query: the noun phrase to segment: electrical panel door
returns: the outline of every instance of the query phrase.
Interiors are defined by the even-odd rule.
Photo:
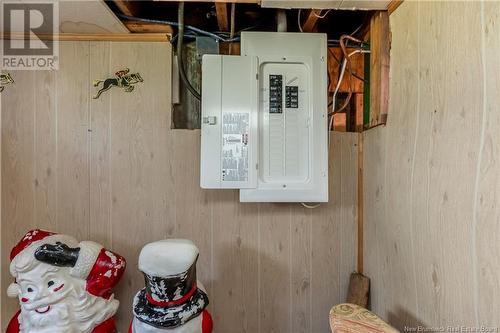
[[[257,156],[257,102],[257,61],[255,57],[204,55],[202,69],[203,74],[202,89],[201,164],[201,188],[255,188],[257,184],[256,172]]]
[[[257,57],[259,65],[259,170],[256,188],[240,189],[240,202],[328,202],[328,156],[327,105],[327,46],[326,35],[322,34],[242,32],[241,56]]]

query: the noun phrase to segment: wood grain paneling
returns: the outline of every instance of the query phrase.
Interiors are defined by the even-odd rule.
[[[329,190],[330,202],[313,210],[311,237],[312,248],[311,255],[311,302],[312,315],[310,332],[328,332],[328,321],[323,314],[331,309],[331,299],[345,300],[347,295],[347,288],[350,274],[356,269],[356,186],[357,161],[356,152],[357,133],[342,133],[332,132],[329,160]],[[339,237],[336,241],[332,241],[331,235],[343,235],[350,235],[350,237]]]
[[[499,238],[497,201],[500,190],[495,162],[499,152],[491,142],[499,141],[496,133],[500,128],[496,108],[499,82],[498,65],[500,31],[495,22],[498,10],[498,4],[477,2],[404,2],[391,16],[392,46],[391,63],[390,114],[387,125],[365,135],[365,244],[367,271],[372,280],[372,305],[374,310],[402,330],[407,326],[443,327],[457,325],[469,327],[498,326],[499,292],[498,277],[500,266],[495,254]]]
[[[12,245],[11,239],[18,239],[23,234],[24,230],[34,227],[34,208],[35,188],[33,180],[35,166],[34,153],[34,102],[36,88],[35,83],[35,71],[12,71],[11,73],[16,83],[6,88],[2,93],[2,147],[2,221],[1,225],[2,249],[2,297],[2,312],[12,314],[17,310],[17,302],[7,298],[5,291],[11,281],[9,270],[9,256]],[[29,94],[16,92],[20,86]],[[5,104],[7,102],[14,107],[9,111]],[[7,320],[2,317],[2,323],[6,326]],[[9,117],[3,117],[6,113]]]
[[[55,124],[55,130],[57,134],[56,161],[55,165],[56,171],[56,206],[57,228],[60,232],[71,233],[80,240],[89,236],[90,211],[89,206],[89,148],[90,140],[89,123],[90,83],[89,72],[89,42],[84,43],[60,43],[60,66],[66,70],[56,71],[56,89],[57,99],[56,103],[57,117]]]
[[[483,32],[485,36],[483,48],[484,55],[483,66],[484,73],[488,73],[483,82],[485,90],[485,99],[482,112],[479,152],[480,156],[476,171],[476,191],[474,201],[473,233],[475,249],[477,257],[475,275],[476,288],[475,302],[477,306],[475,315],[477,322],[489,326],[498,326],[500,309],[500,273],[500,242],[500,197],[499,193],[500,185],[500,145],[500,114],[497,109],[500,104],[500,55],[500,2],[484,2]]]
[[[170,130],[170,113],[171,45],[166,43],[85,41],[77,42],[61,42],[61,66],[58,72],[13,72],[16,84],[6,88],[2,96],[2,291],[6,289],[11,280],[8,271],[8,252],[25,231],[36,226],[73,234],[80,238],[98,241],[127,257],[128,268],[116,291],[116,298],[121,301],[118,317],[120,331],[125,332],[130,321],[132,297],[143,285],[143,278],[137,270],[137,260],[140,249],[146,243],[166,237],[185,237],[193,240],[201,250],[198,266],[199,277],[209,292],[216,333],[253,332],[328,332],[328,313],[331,306],[345,300],[349,273],[355,269],[356,247],[356,133],[333,133],[330,160],[330,203],[309,210],[297,204],[240,204],[238,191],[202,190],[199,186],[200,131]],[[91,80],[108,77],[124,66],[138,72],[145,78],[131,94],[115,87],[96,100],[91,98],[95,91]],[[7,298],[2,292],[2,328],[17,308],[16,301]]]
[[[111,171],[110,167],[111,139],[111,123],[110,98],[108,94],[103,94],[99,99],[91,101],[89,105],[90,117],[89,129],[91,132],[90,144],[89,171],[90,200],[90,204],[89,237],[106,246],[111,246],[111,233],[112,229],[111,222]],[[89,75],[91,80],[98,79],[110,70],[110,43],[96,42],[90,42],[89,65]],[[93,89],[90,94],[94,96],[95,92]]]

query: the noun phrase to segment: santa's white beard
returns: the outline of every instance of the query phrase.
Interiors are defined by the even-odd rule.
[[[76,287],[65,298],[56,304],[50,305],[50,311],[41,315],[35,311],[28,311],[22,308],[19,317],[20,329],[20,333],[91,333],[94,328],[114,315],[119,305],[118,301],[113,299],[107,300],[90,294],[80,287]]]

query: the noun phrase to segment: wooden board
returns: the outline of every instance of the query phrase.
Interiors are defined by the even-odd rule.
[[[140,10],[140,2],[127,0],[112,0],[113,2],[116,6],[120,10],[122,14],[129,16],[137,16]]]
[[[57,98],[56,102],[57,118],[55,125],[55,130],[58,138],[56,150],[57,157],[55,165],[56,169],[56,205],[57,227],[58,231],[65,233],[71,232],[78,240],[89,236],[89,161],[90,147],[89,116],[90,88],[88,84],[91,80],[89,70],[89,42],[76,44],[66,43],[60,43],[60,67],[66,69],[56,71],[56,89]]]
[[[499,165],[500,159],[499,141],[500,115],[496,110],[496,106],[500,103],[498,92],[500,88],[500,80],[498,76],[500,72],[499,52],[500,48],[500,33],[498,24],[500,9],[500,4],[496,2],[488,3],[484,2],[484,10],[483,32],[485,37],[483,48],[484,55],[485,93],[485,99],[482,112],[478,163],[476,171],[477,183],[474,204],[473,230],[475,238],[472,243],[476,245],[477,260],[475,273],[477,286],[476,293],[476,321],[487,326],[498,326],[498,314],[500,310],[500,284],[498,271],[500,266],[500,246],[497,240],[500,234],[498,221],[500,220],[500,198],[498,194],[500,189]]]
[[[262,1],[260,0],[184,0],[184,2],[211,2],[230,3],[251,3],[258,4]],[[152,1],[167,2],[180,2],[177,0],[154,0]]]
[[[311,9],[307,15],[305,15],[306,19],[302,26],[302,30],[305,32],[311,32],[315,31],[316,25],[318,21],[321,14],[322,10],[318,9]]]
[[[167,237],[192,239],[200,249],[198,276],[208,290],[216,332],[328,332],[328,312],[331,306],[344,300],[349,274],[355,269],[356,251],[355,229],[356,203],[356,134],[333,133],[330,160],[330,202],[310,211],[297,204],[241,204],[236,190],[202,190],[199,186],[200,131],[171,130],[171,45],[166,43],[85,41],[61,43],[61,68],[56,72],[21,71],[12,73],[16,83],[6,88],[2,95],[2,227],[2,291],[10,284],[8,254],[12,246],[29,228],[42,227],[73,234],[84,239],[93,239],[124,255],[129,266],[115,293],[121,304],[117,317],[120,332],[126,332],[131,318],[132,297],[143,285],[143,277],[137,270],[137,260],[140,249],[145,243]],[[139,72],[144,79],[131,94],[114,87],[96,100],[90,98],[97,91],[92,85],[92,79],[109,77],[123,66]],[[17,302],[1,294],[3,329],[17,308]]]
[[[341,133],[333,132],[329,152],[329,192],[330,198],[329,202],[313,210],[311,233],[312,241],[310,282],[312,309],[311,328],[302,332],[329,332],[328,321],[323,314],[330,312],[332,298],[344,302],[346,298],[350,274],[356,269],[356,223],[357,201],[356,180],[357,156],[356,151],[357,133]],[[347,238],[332,238],[332,235],[351,235]]]
[[[261,6],[264,8],[300,8],[307,9],[311,8],[320,9],[331,9],[354,10],[385,10],[390,2],[390,0],[367,1],[363,0],[262,0]]]
[[[102,0],[94,1],[86,1],[79,0],[75,1],[58,1],[59,5],[59,14],[60,18],[59,23],[59,32],[64,33],[79,33],[83,34],[94,33],[128,33],[129,31]]]
[[[57,138],[57,131],[53,124],[57,118],[57,103],[56,92],[53,88],[56,81],[56,72],[52,71],[35,71],[34,83],[37,88],[34,93],[36,101],[34,111],[34,148],[33,146],[35,164],[34,165],[34,179],[35,185],[34,208],[35,224],[48,230],[57,228],[57,197],[53,195],[57,190],[57,165],[58,157],[56,152]]]
[[[90,1],[82,0],[69,1],[59,0],[54,2],[58,5],[58,28],[56,33],[78,33],[82,34],[97,33],[128,33],[128,30],[105,3],[101,0]],[[54,33],[53,28],[45,29],[43,26],[37,29],[37,33]],[[16,32],[24,32],[23,24],[18,24],[13,27],[11,31]]]
[[[389,15],[391,15],[403,2],[403,0],[392,0],[387,6],[387,10]]]
[[[328,63],[329,87],[329,92],[333,93],[338,83],[338,79],[340,72],[344,56],[340,47],[330,47],[328,50]],[[364,55],[359,53],[351,56],[351,64],[353,73],[362,78],[364,77]],[[355,93],[363,93],[363,89],[364,85],[363,81],[358,78],[353,76],[352,79],[352,91]],[[339,92],[349,92],[349,74],[346,68],[343,79],[339,88]],[[347,48],[348,54],[356,49]]]
[[[133,33],[160,33],[171,34],[173,33],[173,29],[170,25],[148,22],[137,21],[125,20],[123,22],[129,31]]]
[[[215,5],[217,18],[218,26],[220,31],[229,31],[229,18],[227,5],[226,3],[216,2]]]
[[[389,88],[389,69],[391,38],[389,23],[389,17],[387,11],[379,11],[372,16],[370,24],[370,112],[369,127],[373,127],[386,123],[388,114]]]
[[[391,62],[390,113],[387,125],[367,132],[365,138],[365,196],[365,268],[372,281],[372,306],[374,311],[402,331],[405,326],[444,327],[460,324],[469,327],[498,326],[499,267],[497,258],[499,233],[497,201],[500,190],[494,160],[498,160],[498,152],[490,142],[495,142],[500,126],[494,108],[499,79],[496,73],[498,66],[498,26],[492,27],[498,6],[486,8],[478,2],[405,2],[390,16],[393,36]],[[462,49],[467,44],[467,53]]]
[[[44,34],[42,33],[37,35],[37,38],[44,40],[73,41],[110,41],[133,42],[137,41],[146,42],[166,42],[170,41],[170,33],[129,33],[125,34],[115,33],[111,34],[107,33],[102,34],[98,33],[83,34],[75,33]],[[21,33],[6,33],[2,34],[0,31],[0,36],[6,39],[29,39],[34,36]]]
[[[10,71],[16,84],[6,87],[2,94],[2,141],[2,221],[1,225],[2,249],[2,290],[6,290],[11,281],[9,270],[9,257],[13,239],[19,240],[25,229],[34,227],[34,209],[35,188],[33,178],[35,166],[35,160],[33,155],[34,147],[34,125],[35,85],[35,71]],[[5,292],[1,296],[2,312],[2,319],[3,329],[7,325],[10,315],[16,312],[18,301],[7,297]],[[23,91],[29,91],[30,94],[19,93],[19,87],[23,87]],[[7,102],[14,107],[6,108]]]

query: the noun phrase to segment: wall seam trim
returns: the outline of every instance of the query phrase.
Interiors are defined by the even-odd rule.
[[[413,195],[414,175],[416,159],[416,152],[417,148],[418,136],[420,125],[420,71],[421,67],[420,50],[420,5],[417,1],[416,5],[417,7],[417,109],[415,131],[414,144],[412,156],[411,174],[410,183],[410,238],[412,257],[413,276],[414,280],[416,313],[417,319],[419,316],[419,312],[418,293],[416,272],[415,253],[414,246],[413,227],[414,223],[413,218]]]
[[[481,44],[482,80],[482,102],[483,100],[482,110],[480,134],[479,151],[477,159],[474,189],[473,214],[471,238],[472,248],[472,252],[471,256],[473,272],[473,296],[475,321],[476,327],[479,327],[479,314],[478,309],[479,299],[478,290],[477,239],[477,224],[478,192],[480,184],[480,174],[483,151],[484,151],[484,141],[486,122],[486,103],[487,99],[486,90],[486,81],[485,32],[484,5],[484,0],[480,2]]]

